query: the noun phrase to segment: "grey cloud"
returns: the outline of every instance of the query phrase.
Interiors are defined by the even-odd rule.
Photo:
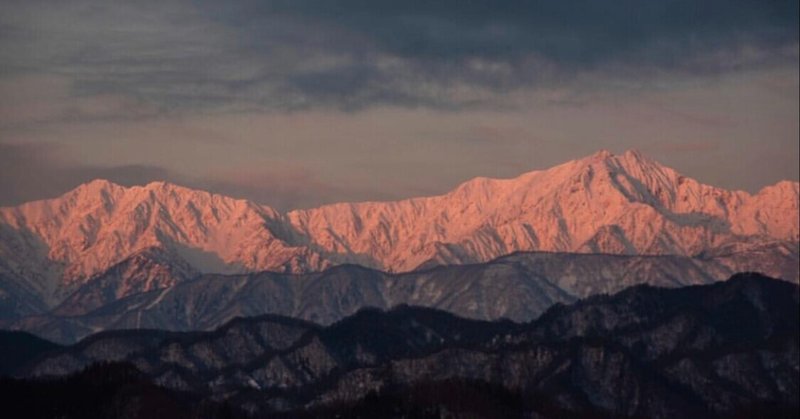
[[[28,201],[55,197],[81,184],[97,178],[106,179],[125,185],[145,184],[152,181],[167,179],[173,177],[168,170],[158,167],[146,165],[129,165],[109,167],[85,165],[70,165],[58,160],[59,147],[52,144],[0,144],[0,206],[16,205]]]
[[[523,88],[571,84],[587,73],[602,81],[648,83],[665,75],[678,77],[705,76],[767,65],[796,65],[798,38],[798,1],[772,0],[555,1],[428,1],[348,0],[196,1],[172,0],[163,2],[10,2],[2,7],[0,54],[4,71],[34,71],[56,73],[74,79],[74,95],[119,94],[156,104],[162,111],[240,109],[292,109],[314,107],[354,109],[383,104],[453,108],[475,105],[497,106],[497,96]]]
[[[467,77],[471,80],[502,84],[537,77],[529,72],[532,59],[551,63],[558,72],[580,72],[614,62],[640,66],[655,66],[693,70],[693,62],[699,71],[726,70],[727,62],[708,63],[702,57],[725,50],[734,55],[744,44],[777,54],[782,47],[797,45],[798,5],[797,1],[715,0],[706,1],[680,0],[647,1],[631,0],[608,2],[594,0],[564,1],[534,1],[520,0],[502,1],[374,1],[352,0],[326,1],[245,1],[234,2],[201,2],[211,14],[229,25],[239,28],[256,47],[265,45],[260,34],[268,34],[276,19],[296,23],[296,29],[312,33],[319,46],[350,53],[380,53],[406,59],[434,77]],[[506,66],[511,72],[506,80],[499,80],[486,70],[492,65],[469,66],[475,60]],[[446,64],[456,64],[463,67],[460,72]]]
[[[343,187],[322,181],[313,172],[305,170],[281,171],[250,171],[238,173],[218,173],[213,175],[197,176],[185,175],[159,166],[138,164],[111,166],[101,166],[66,162],[58,159],[63,147],[53,144],[0,144],[0,206],[12,206],[35,200],[55,197],[93,179],[105,179],[124,186],[142,185],[155,181],[164,181],[268,205],[279,210],[316,207],[323,204],[344,201],[355,201],[368,199],[392,199],[398,196],[354,186]]]
[[[301,208],[311,208],[326,204],[338,202],[353,202],[367,200],[385,200],[398,199],[397,195],[351,185],[344,187],[322,181],[311,171],[295,171],[293,172],[274,172],[227,174],[201,179],[187,180],[187,185],[212,192],[234,197],[245,198],[258,203],[265,204],[282,211]]]
[[[602,61],[637,49],[654,41],[686,46],[693,42],[700,46],[704,43],[726,43],[745,37],[765,44],[797,40],[797,1],[742,1],[714,0],[708,1],[674,0],[652,1],[627,0],[611,2],[588,0],[566,2],[513,0],[500,2],[488,1],[372,1],[350,0],[321,2],[301,1],[265,2],[258,1],[225,3],[230,18],[239,25],[258,28],[264,16],[280,15],[313,17],[315,22],[331,24],[365,34],[384,48],[403,56],[428,57],[434,60],[477,56],[504,59],[519,57],[534,52],[558,62],[574,61],[583,64]]]

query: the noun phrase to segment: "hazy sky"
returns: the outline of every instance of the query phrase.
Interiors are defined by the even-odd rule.
[[[782,179],[798,180],[799,164],[798,0],[748,0],[406,1],[367,0],[137,1],[72,1],[4,0],[0,3],[0,206],[56,195],[98,176],[127,185],[161,179],[253,200],[282,209],[313,206],[334,201],[391,199],[444,192],[474,176],[508,177],[607,149],[617,153],[633,147],[684,173],[717,186],[754,191]]]

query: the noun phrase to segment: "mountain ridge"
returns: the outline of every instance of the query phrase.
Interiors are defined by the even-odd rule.
[[[173,333],[158,331],[130,331],[97,334],[69,347],[56,348],[30,360],[12,372],[33,382],[71,374],[109,362],[124,362],[162,388],[223,400],[257,417],[315,409],[336,409],[343,404],[366,402],[377,392],[409,389],[419,384],[464,380],[495,385],[530,401],[523,410],[545,417],[599,417],[727,417],[764,406],[798,408],[798,303],[800,296],[798,285],[748,272],[711,284],[673,289],[648,286],[632,286],[612,295],[596,295],[569,305],[555,305],[535,321],[523,323],[475,321],[437,310],[408,306],[386,310],[366,309],[328,327],[277,316],[232,320],[211,332]],[[547,400],[557,409],[548,412]]]
[[[235,317],[271,313],[328,324],[350,315],[364,307],[388,308],[404,304],[442,309],[466,318],[493,320],[504,318],[525,322],[535,318],[554,304],[570,302],[597,294],[612,293],[636,284],[648,284],[666,287],[677,287],[722,281],[737,272],[758,270],[774,277],[795,278],[799,276],[800,257],[783,245],[759,250],[750,249],[750,258],[731,253],[694,258],[670,255],[649,256],[530,252],[519,252],[501,257],[489,262],[444,266],[404,273],[385,272],[357,265],[338,265],[321,272],[302,274],[268,272],[240,274],[203,274],[165,288],[137,293],[119,298],[105,294],[105,290],[125,282],[113,272],[85,285],[58,307],[48,313],[0,322],[0,327],[25,330],[58,342],[69,343],[101,330],[152,328],[179,331],[212,329]]]
[[[340,203],[282,213],[263,205],[162,182],[126,188],[104,180],[91,181],[55,199],[36,201],[15,207],[0,208],[0,296],[29,302],[27,306],[14,309],[23,313],[41,311],[41,306],[55,307],[95,277],[146,249],[159,249],[163,263],[130,272],[119,296],[170,285],[201,273],[242,273],[268,270],[282,272],[312,272],[348,262],[392,272],[405,272],[436,265],[483,262],[518,251],[550,251],[583,253],[701,255],[726,246],[757,247],[773,242],[798,243],[798,182],[781,181],[753,194],[706,186],[631,150],[618,156],[604,150],[590,156],[508,179],[473,178],[444,195],[387,202]],[[157,270],[182,272],[155,282]]]

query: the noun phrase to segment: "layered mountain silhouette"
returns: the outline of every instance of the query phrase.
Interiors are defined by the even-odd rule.
[[[256,316],[268,313],[294,317],[323,324],[331,324],[366,307],[386,309],[405,304],[436,308],[469,318],[486,320],[509,319],[522,322],[533,320],[555,303],[568,303],[591,295],[617,292],[628,286],[644,283],[666,287],[706,284],[726,279],[735,272],[746,271],[754,265],[781,271],[788,277],[797,277],[798,257],[785,247],[768,247],[744,255],[735,253],[702,258],[666,255],[656,256],[523,252],[508,255],[486,263],[444,266],[400,274],[388,273],[355,265],[340,265],[318,273],[290,274],[267,272],[233,275],[205,274],[169,287],[117,298],[115,291],[127,281],[124,275],[139,258],[123,263],[85,285],[48,313],[0,322],[0,326],[29,331],[57,342],[71,343],[100,330],[149,328],[176,331],[211,330],[239,316]]]
[[[229,416],[238,413],[245,417],[440,417],[447,412],[458,417],[635,417],[662,418],[687,417],[791,417],[798,412],[800,388],[800,289],[797,285],[753,274],[739,274],[726,281],[707,285],[668,289],[639,285],[612,295],[594,296],[570,305],[556,305],[535,321],[527,323],[475,321],[437,310],[403,306],[387,311],[366,309],[327,327],[278,315],[236,319],[209,333],[180,333],[150,330],[102,332],[69,347],[50,347],[23,360],[10,373],[18,378],[0,382],[10,406],[24,405],[27,400],[45,400],[30,406],[30,411],[70,418],[76,402],[59,404],[66,393],[99,394],[85,409],[132,417],[156,400],[185,417],[204,417],[202,406],[225,400]],[[18,334],[13,337],[30,342],[33,338]]]
[[[535,251],[624,255],[654,255],[716,259],[728,257],[724,268],[704,272],[706,278],[723,279],[739,266],[796,281],[797,269],[785,269],[798,259],[798,183],[785,181],[765,188],[755,195],[707,186],[667,168],[633,150],[617,156],[605,151],[546,170],[527,173],[513,179],[474,178],[445,195],[390,202],[347,203],[281,213],[263,205],[160,182],[128,188],[98,179],[56,198],[0,209],[0,317],[10,319],[46,313],[59,306],[62,313],[79,314],[113,300],[171,287],[202,274],[240,274],[265,271],[306,274],[343,264],[355,264],[387,272],[407,272],[436,266],[486,262],[518,251]],[[80,301],[72,309],[63,303]],[[650,279],[642,272],[641,281]]]

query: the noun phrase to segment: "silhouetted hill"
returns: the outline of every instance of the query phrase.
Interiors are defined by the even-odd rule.
[[[231,408],[258,415],[281,414],[302,417],[350,416],[433,417],[446,411],[477,417],[518,417],[519,412],[547,417],[729,417],[761,411],[773,414],[796,414],[800,397],[800,297],[798,285],[753,274],[742,274],[720,283],[675,289],[635,286],[616,294],[591,297],[571,305],[555,306],[533,323],[491,322],[465,319],[437,310],[404,306],[389,310],[367,309],[327,327],[278,316],[236,319],[216,331],[191,333],[127,332],[102,333],[50,354],[30,367],[29,378],[68,376],[98,362],[123,361],[132,364],[149,383],[201,399],[225,400]]]
[[[35,419],[96,419],[119,418],[143,419],[246,418],[244,413],[224,404],[204,400],[197,395],[182,393],[157,386],[131,364],[125,363],[98,363],[69,376],[44,380],[23,380],[0,377],[0,402],[5,413],[13,412],[11,417]]]
[[[0,376],[10,376],[33,360],[45,353],[61,348],[61,346],[25,332],[15,331],[0,331]]]

